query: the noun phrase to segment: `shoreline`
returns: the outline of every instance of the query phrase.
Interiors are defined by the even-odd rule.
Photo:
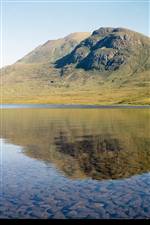
[[[32,104],[27,104],[21,103],[17,104],[11,103],[13,104],[1,104],[0,108],[2,109],[6,109],[25,108],[48,108],[52,109],[57,108],[63,109],[67,108],[74,109],[82,108],[89,109],[118,109],[116,108],[122,109],[120,108],[129,109],[146,109],[150,108],[150,105],[125,105],[121,104],[111,105],[107,105],[85,104],[36,104],[30,103]]]

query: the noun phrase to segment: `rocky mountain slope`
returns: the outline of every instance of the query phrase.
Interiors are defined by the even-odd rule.
[[[96,104],[149,104],[149,82],[150,60],[149,48],[150,46],[150,39],[142,34],[123,28],[107,28],[101,28],[95,31],[91,35],[88,33],[77,33],[69,35],[65,38],[46,42],[44,45],[40,46],[13,65],[5,68],[2,70],[3,92],[3,102],[18,103],[69,103]]]
[[[95,31],[94,31],[92,35],[88,38],[84,40],[77,46],[75,48],[71,53],[64,57],[56,61],[56,67],[60,68],[66,65],[75,64],[77,68],[82,68],[85,70],[92,70],[94,69],[100,71],[114,71],[118,69],[123,65],[127,64],[131,62],[132,58],[136,57],[136,62],[141,70],[140,65],[142,62],[146,63],[141,65],[145,66],[142,68],[148,68],[149,50],[149,39],[138,33],[122,28],[101,28]],[[143,58],[142,61],[137,61],[140,54]]]

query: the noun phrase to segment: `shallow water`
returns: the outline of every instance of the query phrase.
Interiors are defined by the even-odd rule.
[[[150,165],[149,134],[150,130],[149,109],[116,109],[82,109],[30,108],[25,108],[5,109],[1,109],[1,115],[2,121],[0,134],[1,142],[1,183],[0,204],[0,218],[150,218]]]

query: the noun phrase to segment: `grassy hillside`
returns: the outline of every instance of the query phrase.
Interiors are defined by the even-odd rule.
[[[89,33],[77,33],[67,36],[66,38],[55,41],[49,41],[35,50],[13,65],[2,69],[2,97],[3,103],[63,103],[67,104],[71,103],[76,104],[149,104],[149,82],[150,60],[149,48],[150,44],[149,38],[133,31],[121,28],[101,28],[96,31],[95,30],[89,38]],[[76,44],[74,41],[76,38]],[[74,42],[74,48],[72,45]]]

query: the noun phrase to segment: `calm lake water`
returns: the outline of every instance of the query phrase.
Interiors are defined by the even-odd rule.
[[[25,107],[17,108],[8,107],[1,108],[1,128],[0,132],[1,148],[1,172],[0,213],[0,218],[97,218],[101,219],[108,218],[150,218],[150,134],[150,113],[149,109],[139,108],[67,108],[48,108],[50,107],[40,108],[36,107],[30,108]]]

